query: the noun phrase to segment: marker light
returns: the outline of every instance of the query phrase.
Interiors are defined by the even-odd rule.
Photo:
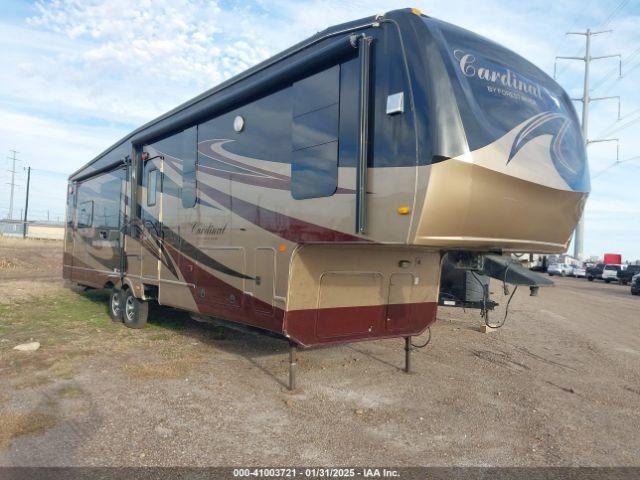
[[[400,215],[408,215],[410,212],[411,211],[409,207],[404,206],[402,207],[398,207],[397,209],[397,213]]]
[[[282,244],[278,246],[278,250],[281,252],[283,252],[287,250],[287,246],[283,244]]]
[[[415,14],[413,15],[421,16],[422,14],[421,10],[416,8],[411,8],[411,13]]]

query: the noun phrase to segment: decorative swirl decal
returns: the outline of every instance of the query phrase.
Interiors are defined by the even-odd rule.
[[[562,113],[546,111],[532,117],[515,137],[506,163],[508,165],[523,147],[536,138],[545,135],[552,135],[549,154],[555,167],[564,180],[573,187],[579,179],[583,176],[585,165],[580,156],[576,154],[576,150],[582,151],[581,139],[567,133],[575,130],[570,128],[572,124],[572,120]]]

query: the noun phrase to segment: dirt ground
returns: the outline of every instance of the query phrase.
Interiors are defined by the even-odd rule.
[[[276,339],[250,335],[192,321],[179,312],[155,307],[150,325],[144,330],[131,330],[108,320],[105,293],[66,289],[60,281],[60,243],[0,243],[0,465],[59,466],[181,465],[234,466],[263,465],[392,466],[603,466],[640,465],[640,297],[630,296],[628,287],[588,282],[582,279],[555,279],[557,286],[541,289],[539,297],[529,297],[526,289],[516,292],[505,327],[495,332],[480,334],[478,313],[441,308],[430,345],[413,353],[413,374],[403,374],[403,341],[395,340],[371,342],[300,352],[298,391],[287,392],[287,347]],[[42,344],[36,352],[15,351],[15,344],[36,340]],[[492,319],[504,313],[504,297],[499,295],[502,304]],[[27,270],[32,272],[29,280],[19,280]]]

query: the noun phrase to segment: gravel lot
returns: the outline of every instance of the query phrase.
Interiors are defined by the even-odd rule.
[[[301,465],[486,466],[603,466],[640,465],[640,297],[630,296],[628,287],[553,277],[557,286],[541,290],[537,299],[520,289],[514,297],[506,325],[498,331],[480,334],[478,313],[441,308],[430,345],[413,354],[413,374],[403,374],[403,342],[399,340],[368,342],[299,353],[299,389],[293,393],[286,391],[287,367],[286,345],[274,339],[239,333],[195,322],[171,310],[155,309],[153,323],[139,332],[108,321],[104,294],[65,289],[59,279],[59,244],[35,245],[27,255],[21,247],[0,242],[0,265],[15,265],[0,270],[0,466],[134,465],[281,466]],[[28,259],[36,252],[49,267],[32,274],[33,280],[17,280],[32,268]],[[37,352],[18,352],[12,346],[33,339],[42,343]]]

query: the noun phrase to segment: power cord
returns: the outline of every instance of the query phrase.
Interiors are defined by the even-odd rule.
[[[420,349],[426,347],[430,342],[432,337],[431,328],[429,327],[427,328],[428,336],[426,340],[423,344],[419,345],[416,345],[412,340],[411,345],[412,347]]]

